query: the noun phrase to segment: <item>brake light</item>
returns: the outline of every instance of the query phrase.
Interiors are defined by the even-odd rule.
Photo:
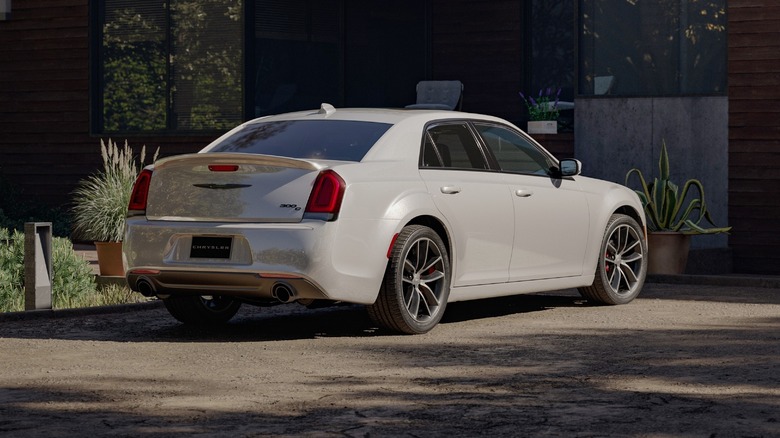
[[[341,177],[335,172],[331,170],[325,170],[319,174],[315,182],[307,204],[305,212],[308,213],[329,214],[328,220],[334,220],[339,212],[345,189],[345,183]]]
[[[138,176],[134,184],[128,207],[128,216],[141,215],[145,213],[152,172],[151,170],[145,169]]]
[[[213,165],[208,165],[208,169],[213,172],[234,172],[238,170],[240,166],[236,165],[223,165],[211,164]]]

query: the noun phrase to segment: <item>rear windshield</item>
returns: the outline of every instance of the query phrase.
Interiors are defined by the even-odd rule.
[[[358,121],[324,120],[262,122],[248,125],[243,129],[228,137],[212,148],[209,152],[229,152],[262,154],[305,159],[317,159],[351,161],[360,161],[374,144],[391,126],[390,124]]]

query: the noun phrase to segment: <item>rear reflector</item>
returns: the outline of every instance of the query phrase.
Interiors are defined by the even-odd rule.
[[[149,188],[152,175],[152,170],[145,169],[138,176],[134,184],[128,207],[128,216],[139,215],[144,214],[146,209]]]
[[[331,170],[325,170],[319,174],[314,184],[306,209],[306,213],[313,213],[326,214],[330,215],[329,220],[335,219],[340,209],[345,189],[345,183],[341,177],[335,172]]]
[[[213,172],[234,172],[238,170],[239,166],[237,165],[227,165],[219,164],[221,165],[214,164],[212,165],[208,165],[208,169]]]
[[[150,269],[139,269],[135,270],[131,270],[128,274],[129,275],[158,275],[160,274],[160,270]]]

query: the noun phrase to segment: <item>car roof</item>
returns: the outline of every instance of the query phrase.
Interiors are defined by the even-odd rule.
[[[323,107],[318,110],[301,111],[263,117],[249,121],[247,124],[260,123],[272,121],[307,120],[342,120],[387,123],[395,125],[405,121],[424,123],[428,121],[448,119],[473,119],[486,120],[507,123],[505,120],[487,115],[441,110],[399,109],[375,108],[335,108],[323,103]]]

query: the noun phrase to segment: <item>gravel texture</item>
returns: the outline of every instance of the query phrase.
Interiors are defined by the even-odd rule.
[[[310,310],[294,304],[264,309],[245,307],[229,325],[215,329],[192,329],[176,323],[161,306],[146,306],[127,313],[55,313],[46,318],[0,320],[0,436],[313,436],[380,436],[749,437],[780,437],[780,289],[740,287],[647,284],[639,298],[629,305],[611,307],[590,305],[573,290],[451,304],[443,322],[428,335],[398,336],[373,328],[362,307],[346,306]]]

